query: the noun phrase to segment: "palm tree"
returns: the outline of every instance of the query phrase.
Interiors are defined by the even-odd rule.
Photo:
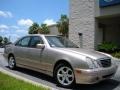
[[[4,37],[3,42],[4,40],[4,44],[7,44],[9,41],[7,37]]]
[[[29,29],[28,33],[31,34],[38,34],[39,26],[39,24],[35,23],[33,23],[32,26],[29,27]]]
[[[2,43],[3,39],[1,35],[0,38],[0,43]]]
[[[61,15],[61,17],[57,23],[58,31],[59,33],[66,37],[68,37],[68,33],[69,29],[68,26],[69,28],[69,20],[67,16],[68,15]]]
[[[42,34],[49,34],[50,32],[49,28],[48,28],[47,24],[41,24],[41,27],[39,27],[39,31],[38,32]]]

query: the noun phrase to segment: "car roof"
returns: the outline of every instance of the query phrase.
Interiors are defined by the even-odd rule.
[[[26,36],[58,36],[60,35],[56,35],[44,34],[30,34]]]
[[[13,43],[15,43],[21,39],[22,38],[29,36],[59,36],[61,35],[56,35],[44,34],[30,34],[26,35],[18,39]]]

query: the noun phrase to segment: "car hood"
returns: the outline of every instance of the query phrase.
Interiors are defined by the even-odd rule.
[[[57,49],[61,50],[65,52],[77,54],[83,55],[89,57],[94,58],[92,59],[97,59],[109,57],[103,53],[93,50],[89,50],[78,48],[59,48]]]

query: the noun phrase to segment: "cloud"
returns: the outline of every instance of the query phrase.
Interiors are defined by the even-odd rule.
[[[13,17],[12,13],[9,11],[0,11],[0,17],[11,18]]]
[[[6,31],[4,29],[0,29],[0,32],[3,33]]]
[[[11,34],[10,33],[11,37],[15,38],[19,38],[20,36],[19,35],[14,33],[15,34]]]
[[[15,42],[16,40],[20,38],[21,37],[17,34],[15,33],[10,34],[10,33],[3,35],[3,37],[8,37],[9,38],[11,42]]]
[[[14,25],[9,26],[4,24],[0,24],[0,36],[7,37],[9,37],[12,43],[13,42],[17,40],[15,39],[19,39],[18,38],[23,36],[27,34],[28,32],[27,27],[23,27]]]
[[[6,25],[2,24],[0,26],[0,30],[3,29],[1,30],[5,29],[9,29],[10,28]]]
[[[27,30],[21,29],[16,30],[17,33],[24,33],[25,34],[26,33],[27,35]]]
[[[32,25],[33,23],[34,22],[30,19],[21,19],[18,21],[18,25],[23,26],[27,26],[28,27]]]
[[[19,29],[19,27],[14,25],[10,27],[13,29]]]
[[[2,36],[2,33],[8,33],[10,28],[9,27],[9,26],[2,24],[0,24],[0,32]]]
[[[52,25],[57,23],[52,19],[46,19],[46,21],[45,19],[43,23],[48,25]]]
[[[14,25],[10,26],[4,24],[0,24],[0,32],[8,32],[16,30],[20,28],[20,27]]]

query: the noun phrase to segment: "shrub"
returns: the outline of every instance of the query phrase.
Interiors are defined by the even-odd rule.
[[[120,58],[120,51],[118,52],[116,52],[112,54],[113,57]]]
[[[110,53],[114,52],[118,49],[117,45],[110,42],[103,42],[102,44],[98,45],[97,50],[100,51]]]

